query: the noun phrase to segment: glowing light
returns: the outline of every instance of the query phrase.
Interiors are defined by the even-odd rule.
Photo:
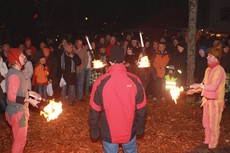
[[[104,64],[102,64],[104,63],[100,60],[96,60],[92,61],[93,63],[93,68],[96,69],[102,68],[106,65]]]
[[[147,56],[143,56],[138,63],[138,67],[141,68],[145,68],[150,67],[150,63],[148,57]]]
[[[49,104],[45,107],[44,108],[41,112],[40,110],[40,115],[43,115],[49,123],[50,119],[51,120],[57,119],[60,114],[61,114],[63,110],[62,107],[62,103],[60,102],[56,102],[52,100],[50,100]]]
[[[180,95],[180,92],[184,91],[183,87],[177,87],[170,89],[170,94],[172,98],[175,103],[176,104],[177,104],[177,100]]]

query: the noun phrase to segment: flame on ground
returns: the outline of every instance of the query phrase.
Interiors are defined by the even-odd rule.
[[[63,111],[62,107],[62,103],[60,102],[56,102],[52,100],[51,99],[48,105],[44,107],[43,111],[40,111],[40,115],[43,115],[49,123],[50,119],[51,120],[57,119],[58,117],[62,112]]]
[[[102,68],[106,65],[104,64],[102,64],[104,63],[100,60],[96,60],[92,61],[93,63],[93,68],[96,69]]]
[[[148,58],[149,57],[145,56],[141,58],[138,64],[138,67],[141,68],[145,68],[150,67],[150,63]]]

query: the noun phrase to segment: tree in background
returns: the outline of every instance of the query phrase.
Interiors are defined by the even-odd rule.
[[[188,31],[188,43],[187,66],[187,84],[189,85],[193,83],[194,83],[194,75],[193,75],[195,67],[195,61],[196,43],[196,39],[197,31],[196,27],[197,21],[197,14],[198,0],[189,0],[189,14]],[[193,97],[187,97],[187,102],[189,103],[193,103],[195,100],[195,98]]]

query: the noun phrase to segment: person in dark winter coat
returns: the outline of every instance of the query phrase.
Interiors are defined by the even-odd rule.
[[[177,45],[177,51],[172,58],[169,63],[169,65],[174,65],[176,70],[181,70],[182,73],[178,76],[178,82],[179,86],[185,86],[186,84],[187,74],[186,76],[187,72],[187,49],[186,49],[187,47],[185,43],[181,42]]]
[[[207,68],[207,50],[206,46],[200,46],[199,49],[198,53],[196,54],[195,63],[195,67],[194,74],[195,82],[202,82],[206,68]]]

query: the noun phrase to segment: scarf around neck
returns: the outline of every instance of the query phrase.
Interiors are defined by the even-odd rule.
[[[220,64],[220,62],[218,60],[217,62],[212,64],[208,64],[208,67],[212,69],[213,68]]]

